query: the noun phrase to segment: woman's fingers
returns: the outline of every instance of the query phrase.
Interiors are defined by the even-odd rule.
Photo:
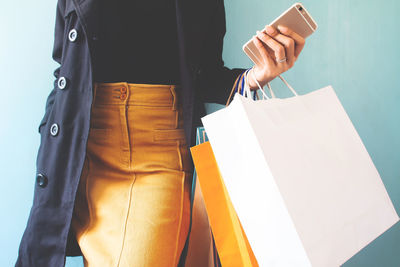
[[[295,46],[295,41],[291,38],[282,34],[281,34],[277,31],[271,26],[267,25],[265,28],[268,35],[272,37],[279,42],[285,47],[285,49],[287,60],[288,67],[292,67],[294,64],[295,60],[294,56]]]
[[[285,49],[284,46],[279,43],[279,42],[275,40],[264,32],[257,31],[257,37],[269,47],[274,51],[276,61],[278,65],[281,65],[285,63],[286,62],[281,60],[286,57]]]
[[[295,32],[286,26],[278,25],[278,29],[282,34],[292,38],[295,42],[295,46],[294,55],[296,59],[297,59],[305,44],[305,39]]]
[[[305,39],[287,27],[282,26],[278,26],[278,30],[273,27],[267,25],[264,32],[257,31],[257,35],[253,37],[253,42],[260,54],[263,62],[256,63],[255,69],[253,67],[253,72],[257,80],[264,85],[265,84],[273,79],[278,75],[286,71],[293,66],[305,44]],[[251,87],[256,89],[256,86],[250,81]]]
[[[263,43],[256,37],[258,36],[253,36],[253,42],[257,48],[261,55],[265,64],[267,64],[267,65],[269,68],[274,67],[274,63],[270,56],[268,51],[267,51],[266,47],[264,47]]]

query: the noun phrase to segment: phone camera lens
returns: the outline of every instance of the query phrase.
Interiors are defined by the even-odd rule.
[[[298,8],[300,12],[301,11],[304,9],[301,7]]]

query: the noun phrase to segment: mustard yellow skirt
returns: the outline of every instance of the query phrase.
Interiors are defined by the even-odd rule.
[[[89,137],[85,162],[78,189],[72,221],[72,227],[82,252],[85,267],[168,267],[177,266],[188,233],[190,218],[190,183],[191,178],[189,150],[186,143],[183,127],[182,107],[178,99],[179,87],[172,85],[135,84],[119,82],[117,83],[95,83]]]

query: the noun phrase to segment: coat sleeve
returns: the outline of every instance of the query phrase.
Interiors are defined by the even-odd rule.
[[[54,70],[53,74],[55,78],[53,84],[53,88],[50,92],[47,98],[45,108],[45,112],[39,125],[38,130],[39,134],[42,125],[46,124],[50,111],[54,102],[55,95],[57,88],[58,79],[61,66],[62,50],[63,46],[64,30],[64,18],[65,0],[59,0],[57,4],[56,11],[55,25],[54,34],[54,39],[52,55],[53,60],[59,64],[61,64]]]
[[[245,71],[247,69],[239,68],[235,68],[231,69],[225,66],[222,57],[223,41],[226,31],[226,23],[224,1],[222,0],[217,0],[217,6],[210,23],[207,37],[205,43],[205,51],[198,76],[198,83],[200,92],[203,102],[210,102],[222,104],[225,104],[231,91],[233,85],[238,75]]]

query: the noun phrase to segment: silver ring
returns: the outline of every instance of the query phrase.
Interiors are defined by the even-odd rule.
[[[279,63],[281,63],[286,61],[288,59],[285,57],[282,59],[276,61]]]

